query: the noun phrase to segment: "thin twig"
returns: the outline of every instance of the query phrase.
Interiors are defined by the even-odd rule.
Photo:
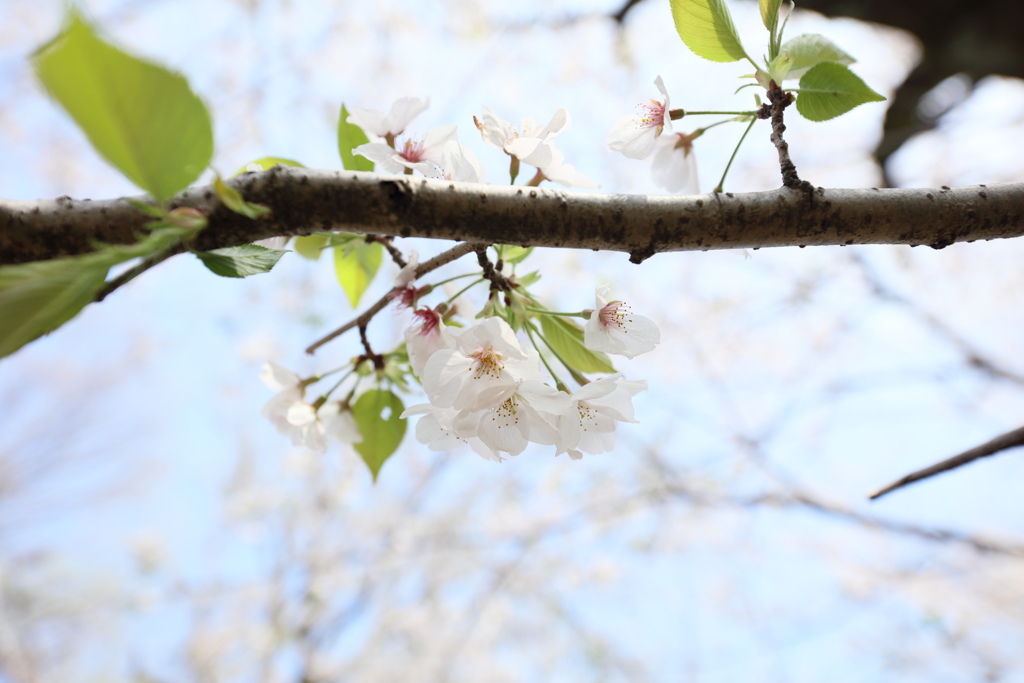
[[[163,251],[152,254],[133,267],[108,282],[98,291],[93,300],[95,302],[101,302],[111,293],[143,273],[167,259],[184,251],[184,246],[179,243]]]
[[[388,252],[391,257],[393,262],[401,268],[406,267],[407,263],[401,251],[395,247],[391,236],[371,235],[365,235],[365,242],[376,242],[381,244]]]
[[[364,312],[310,345],[305,351],[308,354],[313,354],[319,347],[355,327],[365,327],[373,317],[389,304],[392,299],[392,294],[401,288],[394,287]],[[414,280],[448,263],[476,250],[481,245],[473,243],[465,242],[456,245],[431,259],[421,264],[417,267]]]
[[[868,498],[875,500],[890,492],[916,482],[962,466],[981,458],[990,456],[1014,447],[1024,446],[1024,426],[996,437],[991,440],[952,457],[922,469],[913,472],[871,494]]]

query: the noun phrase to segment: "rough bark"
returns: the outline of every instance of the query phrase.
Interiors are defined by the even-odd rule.
[[[172,206],[191,206],[209,213],[211,225],[197,237],[195,248],[209,249],[240,244],[275,235],[298,235],[324,231],[344,231],[477,242],[623,251],[636,263],[656,253],[674,251],[821,245],[884,244],[928,245],[938,249],[956,242],[1024,236],[1024,183],[985,185],[951,189],[817,189],[809,193],[782,188],[767,192],[668,196],[582,193],[540,188],[467,184],[400,176],[278,167],[268,172],[243,174],[229,182],[249,200],[270,206],[273,215],[255,222],[221,207],[211,187],[196,187],[171,200]],[[96,242],[127,243],[134,241],[148,219],[124,200],[76,200],[66,197],[28,202],[0,200],[0,265],[88,253]]]

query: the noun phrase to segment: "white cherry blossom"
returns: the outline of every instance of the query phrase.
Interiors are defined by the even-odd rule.
[[[405,342],[410,364],[417,377],[423,377],[426,362],[434,353],[443,349],[452,349],[454,344],[454,335],[452,329],[445,325],[442,320],[442,315],[440,310],[423,308],[415,310],[413,322],[404,332]]]
[[[494,387],[487,391],[492,395],[481,397],[481,402],[491,406],[483,410],[464,410],[455,418],[453,425],[456,435],[473,434],[490,453],[499,458],[502,452],[514,456],[520,454],[530,442],[553,446],[559,439],[558,422],[570,409],[569,395],[539,381],[531,380],[518,382],[509,389]],[[496,394],[500,400],[493,400]]]
[[[357,125],[368,135],[384,138],[393,137],[403,133],[408,124],[419,114],[429,107],[429,98],[422,100],[415,98],[401,98],[394,103],[387,115],[380,112],[359,107],[352,107],[346,122]]]
[[[265,365],[260,377],[269,387],[280,392],[263,407],[262,414],[272,422],[280,433],[290,438],[294,445],[301,445],[319,452],[325,451],[327,438],[343,443],[354,443],[360,439],[359,430],[350,412],[341,410],[339,402],[326,403],[318,409],[303,399],[304,388],[298,375],[270,360]]]
[[[590,317],[584,327],[584,343],[589,349],[620,355],[631,358],[654,349],[660,341],[660,332],[656,324],[646,317],[635,314],[625,302],[618,300],[608,301],[609,286],[605,285],[596,289],[596,309],[591,312]]]
[[[623,380],[621,374],[617,373],[591,382],[577,389],[569,399],[570,410],[559,422],[560,435],[556,448],[556,455],[567,452],[572,459],[581,459],[583,452],[595,454],[611,451],[615,443],[617,422],[635,422],[631,397],[648,387],[645,380]]]
[[[663,97],[661,101],[652,99],[647,103],[639,105],[639,114],[621,117],[607,137],[606,145],[609,150],[619,152],[628,158],[641,159],[648,157],[655,148],[655,143],[663,131],[671,132],[670,101],[661,76],[657,76],[654,82]]]
[[[481,405],[480,398],[486,394],[492,402],[502,399],[500,390],[515,386],[519,380],[542,380],[547,377],[539,371],[539,357],[532,350],[524,350],[511,327],[501,318],[491,317],[472,327],[452,333],[454,338],[452,348],[444,348],[431,355],[425,364],[421,378],[425,390],[432,404],[442,408],[453,407],[459,410],[481,409],[489,406]]]
[[[343,409],[341,402],[333,401],[324,404],[317,412],[317,416],[326,437],[334,442],[353,444],[363,439],[351,410]]]
[[[652,180],[659,186],[670,192],[677,193],[698,194],[696,160],[692,148],[692,143],[696,135],[688,135],[676,133],[658,138],[652,162],[651,173]]]
[[[483,167],[478,160],[473,150],[463,145],[456,140],[449,140],[445,145],[443,152],[444,163],[441,165],[444,179],[452,181],[479,183],[484,182],[485,172]]]
[[[273,361],[264,364],[260,379],[270,388],[279,392],[263,407],[262,414],[271,421],[280,432],[287,434],[291,431],[292,426],[287,419],[288,412],[294,403],[302,403],[303,391],[300,378],[296,374]]]
[[[405,418],[417,415],[423,415],[417,422],[415,433],[418,441],[434,451],[447,451],[464,444],[468,445],[478,454],[485,459],[500,463],[505,459],[497,452],[486,445],[472,433],[456,434],[453,424],[458,412],[451,408],[440,408],[428,403],[409,406],[400,416]]]
[[[457,125],[448,125],[432,129],[425,134],[421,140],[406,139],[400,146],[396,141],[396,148],[381,142],[366,143],[353,149],[353,153],[363,156],[371,160],[385,171],[392,173],[402,173],[407,169],[415,170],[430,178],[443,178],[442,169],[445,163],[445,145],[450,141],[455,140],[457,133]]]
[[[564,155],[553,146],[553,139],[570,125],[569,113],[563,107],[557,110],[546,126],[540,126],[529,118],[523,119],[519,128],[495,115],[488,107],[483,106],[483,119],[474,118],[475,123],[485,141],[501,149],[521,162],[536,167],[546,178],[563,185],[572,187],[595,188],[596,184],[577,171],[573,166],[564,163]]]

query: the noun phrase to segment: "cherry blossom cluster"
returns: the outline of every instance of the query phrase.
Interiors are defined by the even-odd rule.
[[[346,122],[359,126],[373,141],[356,147],[353,152],[371,160],[382,170],[394,173],[419,172],[430,178],[470,182],[484,182],[485,171],[473,151],[458,141],[456,124],[434,128],[418,138],[403,135],[415,117],[427,109],[429,101],[416,98],[404,98],[395,102],[388,113],[354,107]],[[570,115],[561,107],[544,127],[524,118],[519,127],[500,118],[485,106],[482,118],[473,117],[475,124],[486,142],[502,150],[511,157],[514,180],[521,162],[533,166],[538,172],[530,184],[537,184],[545,179],[570,187],[597,188],[596,184],[565,162],[563,153],[554,146],[554,138],[570,126]]]
[[[388,355],[375,354],[363,336],[366,353],[354,360],[345,376],[327,392],[310,399],[305,393],[324,376],[303,378],[273,362],[266,364],[261,379],[278,393],[268,402],[262,413],[296,445],[323,452],[329,441],[358,445],[363,438],[357,418],[362,377],[373,374],[377,383],[409,391],[408,378],[418,381],[428,401],[403,409],[401,419],[419,415],[415,437],[433,450],[447,450],[464,443],[489,460],[498,461],[522,453],[531,443],[554,447],[555,456],[566,452],[572,459],[613,449],[618,422],[635,422],[632,397],[646,388],[646,381],[627,380],[610,365],[604,353],[631,357],[652,350],[661,338],[655,322],[633,313],[623,301],[610,299],[607,286],[597,289],[595,308],[565,315],[541,309],[503,258],[509,248],[497,248],[497,265],[489,263],[482,251],[478,255],[484,269],[477,284],[490,282],[490,295],[479,320],[465,327],[455,324],[452,300],[430,307],[419,304],[435,287],[416,283],[423,274],[415,250],[396,260],[402,267],[387,298],[401,308],[412,309],[413,321],[404,334],[404,344]],[[386,113],[353,106],[346,123],[360,127],[369,140],[351,151],[373,161],[379,170],[461,182],[484,182],[485,171],[473,151],[459,141],[455,125],[436,127],[421,136],[408,135],[407,128],[430,105],[426,99],[402,98]],[[524,164],[537,169],[526,184],[536,186],[546,180],[570,187],[594,188],[595,184],[566,161],[554,140],[571,125],[568,111],[559,108],[545,126],[525,118],[516,126],[485,107],[474,123],[483,140],[509,156],[509,172],[513,183]],[[672,128],[667,96],[660,78],[655,82],[666,98],[647,106],[642,117],[617,124],[608,146],[636,159],[654,152],[659,173],[677,172],[678,160],[689,158],[688,149],[673,162],[659,160],[665,152],[680,149],[661,133]],[[587,319],[585,325],[559,323],[588,350],[589,371],[605,373],[599,379],[588,379],[545,334],[539,316],[575,316]],[[550,365],[560,361],[579,387],[571,391]],[[345,396],[341,401],[329,399],[338,390]]]
[[[522,344],[509,324],[501,317],[492,317],[468,328],[444,326],[440,312],[430,309],[416,310],[414,323],[404,334],[412,368],[421,381],[429,402],[409,407],[402,416],[422,415],[416,427],[416,438],[433,450],[448,450],[463,442],[480,455],[495,462],[522,453],[529,443],[554,446],[556,455],[565,453],[578,460],[584,452],[594,454],[610,451],[614,445],[617,422],[635,422],[631,396],[646,388],[646,381],[624,380],[620,372],[585,383],[572,393],[548,385],[537,350]],[[597,305],[583,329],[587,348],[631,357],[653,349],[661,338],[657,326],[649,319],[634,314],[623,301],[608,301],[606,286],[597,292]]]

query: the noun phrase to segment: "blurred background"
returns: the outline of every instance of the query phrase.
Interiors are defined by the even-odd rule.
[[[357,339],[341,338],[310,358],[301,349],[353,315],[328,262],[286,256],[270,275],[235,281],[216,278],[195,259],[174,258],[0,364],[0,680],[13,682],[339,681],[1024,681],[1024,542],[1021,455],[1010,452],[868,503],[867,492],[1020,425],[1024,402],[1022,242],[1004,241],[931,249],[902,247],[824,248],[665,254],[634,267],[624,255],[545,250],[530,258],[545,277],[535,288],[557,310],[588,308],[600,283],[662,327],[659,350],[616,365],[651,388],[634,399],[640,424],[621,426],[616,451],[571,462],[539,447],[498,466],[466,450],[434,454],[408,437],[375,484],[353,450],[335,445],[323,456],[291,447],[258,412],[273,394],[257,378],[269,358],[308,376],[358,354]],[[750,66],[705,63],[682,46],[664,0],[567,0],[500,3],[481,0],[86,0],[86,10],[120,46],[184,72],[212,110],[216,133],[215,168],[226,175],[259,156],[283,156],[320,168],[340,168],[334,134],[341,102],[385,111],[398,96],[432,98],[410,133],[455,122],[496,183],[505,183],[506,157],[483,143],[471,120],[486,104],[505,119],[546,121],[564,105],[574,124],[557,139],[569,162],[611,192],[652,193],[649,164],[606,152],[603,141],[614,121],[657,93],[652,81],[661,74],[676,106],[692,109],[748,109],[750,90],[733,93]],[[815,125],[791,115],[787,137],[801,176],[822,187],[937,186],[1021,180],[1024,91],[1014,3],[849,3],[808,0],[791,18],[786,36],[822,32],[859,60],[852,68],[891,102],[861,106],[838,120]],[[63,3],[5,0],[0,8],[0,195],[9,199],[134,196],[138,192],[103,162],[33,79],[27,56],[59,30]],[[758,125],[742,149],[725,188],[738,193],[781,184],[767,125]],[[695,142],[702,192],[716,185],[743,126],[719,126]],[[751,55],[765,42],[756,2],[728,3]],[[369,330],[380,349],[395,344],[408,318],[385,312]],[[409,241],[398,246],[432,254],[448,245]]]

